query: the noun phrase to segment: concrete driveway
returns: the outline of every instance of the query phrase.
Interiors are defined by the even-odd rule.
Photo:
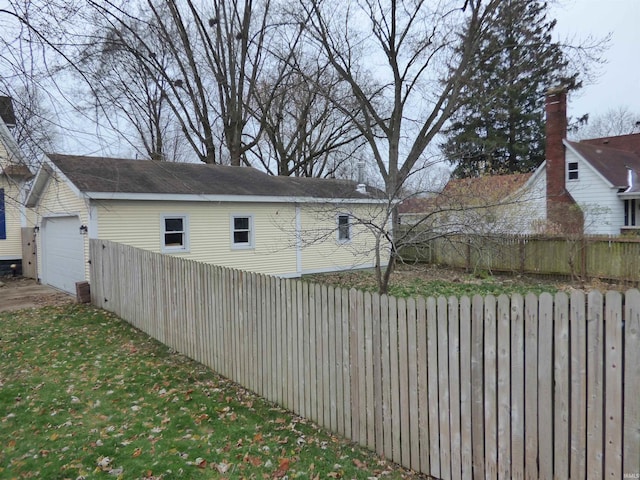
[[[0,312],[5,312],[18,310],[28,308],[36,308],[51,305],[59,305],[67,303],[71,303],[75,301],[75,297],[66,293],[47,286],[38,284],[35,280],[31,279],[6,277],[0,277]]]

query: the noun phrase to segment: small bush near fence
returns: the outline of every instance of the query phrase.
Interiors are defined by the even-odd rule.
[[[115,313],[162,342],[273,401],[403,465],[438,478],[619,478],[640,473],[640,302],[640,292],[580,292],[533,295],[403,299],[220,268],[98,240],[91,240],[92,302]]]

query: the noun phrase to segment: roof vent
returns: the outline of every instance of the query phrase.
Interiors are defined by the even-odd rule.
[[[356,190],[358,193],[365,194],[367,193],[366,186],[366,184],[362,183],[358,183],[356,187]]]

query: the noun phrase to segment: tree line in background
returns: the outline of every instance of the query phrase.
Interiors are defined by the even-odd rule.
[[[45,107],[63,98],[79,118],[105,125],[143,157],[159,160],[197,159],[206,163],[255,166],[275,175],[331,177],[354,177],[357,163],[366,161],[369,177],[376,178],[389,199],[389,208],[377,227],[380,241],[390,240],[394,251],[402,241],[391,236],[388,226],[395,223],[395,201],[425,189],[415,187],[414,178],[433,171],[443,155],[456,166],[456,176],[531,170],[543,157],[542,113],[544,89],[560,81],[579,87],[578,71],[587,72],[603,46],[596,41],[577,48],[560,45],[551,38],[555,22],[547,19],[547,3],[533,0],[346,0],[5,0],[0,5],[0,26],[4,31],[0,67],[0,94],[13,96],[26,113],[22,129],[35,135],[30,144],[50,150],[55,143],[54,129],[42,127],[38,122],[56,124],[56,112]],[[387,282],[394,265],[379,273],[379,282]],[[579,52],[579,63],[572,62],[571,50]]]
[[[0,24],[9,35],[4,36],[0,93],[12,96],[19,104],[18,140],[25,144],[54,147],[55,130],[44,125],[57,122],[45,96],[64,97],[81,114],[107,125],[142,156],[158,160],[182,160],[193,156],[206,163],[259,166],[272,174],[307,176],[351,176],[358,161],[372,158],[389,194],[400,188],[416,167],[428,167],[438,154],[438,142],[458,177],[532,170],[544,159],[543,96],[546,87],[560,83],[576,89],[581,85],[576,63],[570,64],[567,49],[552,39],[555,21],[547,19],[547,2],[528,0],[452,0],[440,3],[409,0],[370,1],[304,0],[293,2],[278,0],[139,0],[135,1],[7,0],[0,10]],[[27,132],[36,135],[29,143]]]

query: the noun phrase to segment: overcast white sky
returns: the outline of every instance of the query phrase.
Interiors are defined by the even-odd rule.
[[[568,114],[574,117],[587,113],[591,115],[601,114],[612,108],[627,106],[631,111],[640,114],[640,0],[559,0],[557,4],[552,6],[549,14],[557,19],[556,31],[562,37],[575,35],[576,39],[584,38],[590,35],[601,37],[612,34],[609,50],[604,55],[608,62],[601,67],[601,74],[594,84],[586,86],[569,99]]]

